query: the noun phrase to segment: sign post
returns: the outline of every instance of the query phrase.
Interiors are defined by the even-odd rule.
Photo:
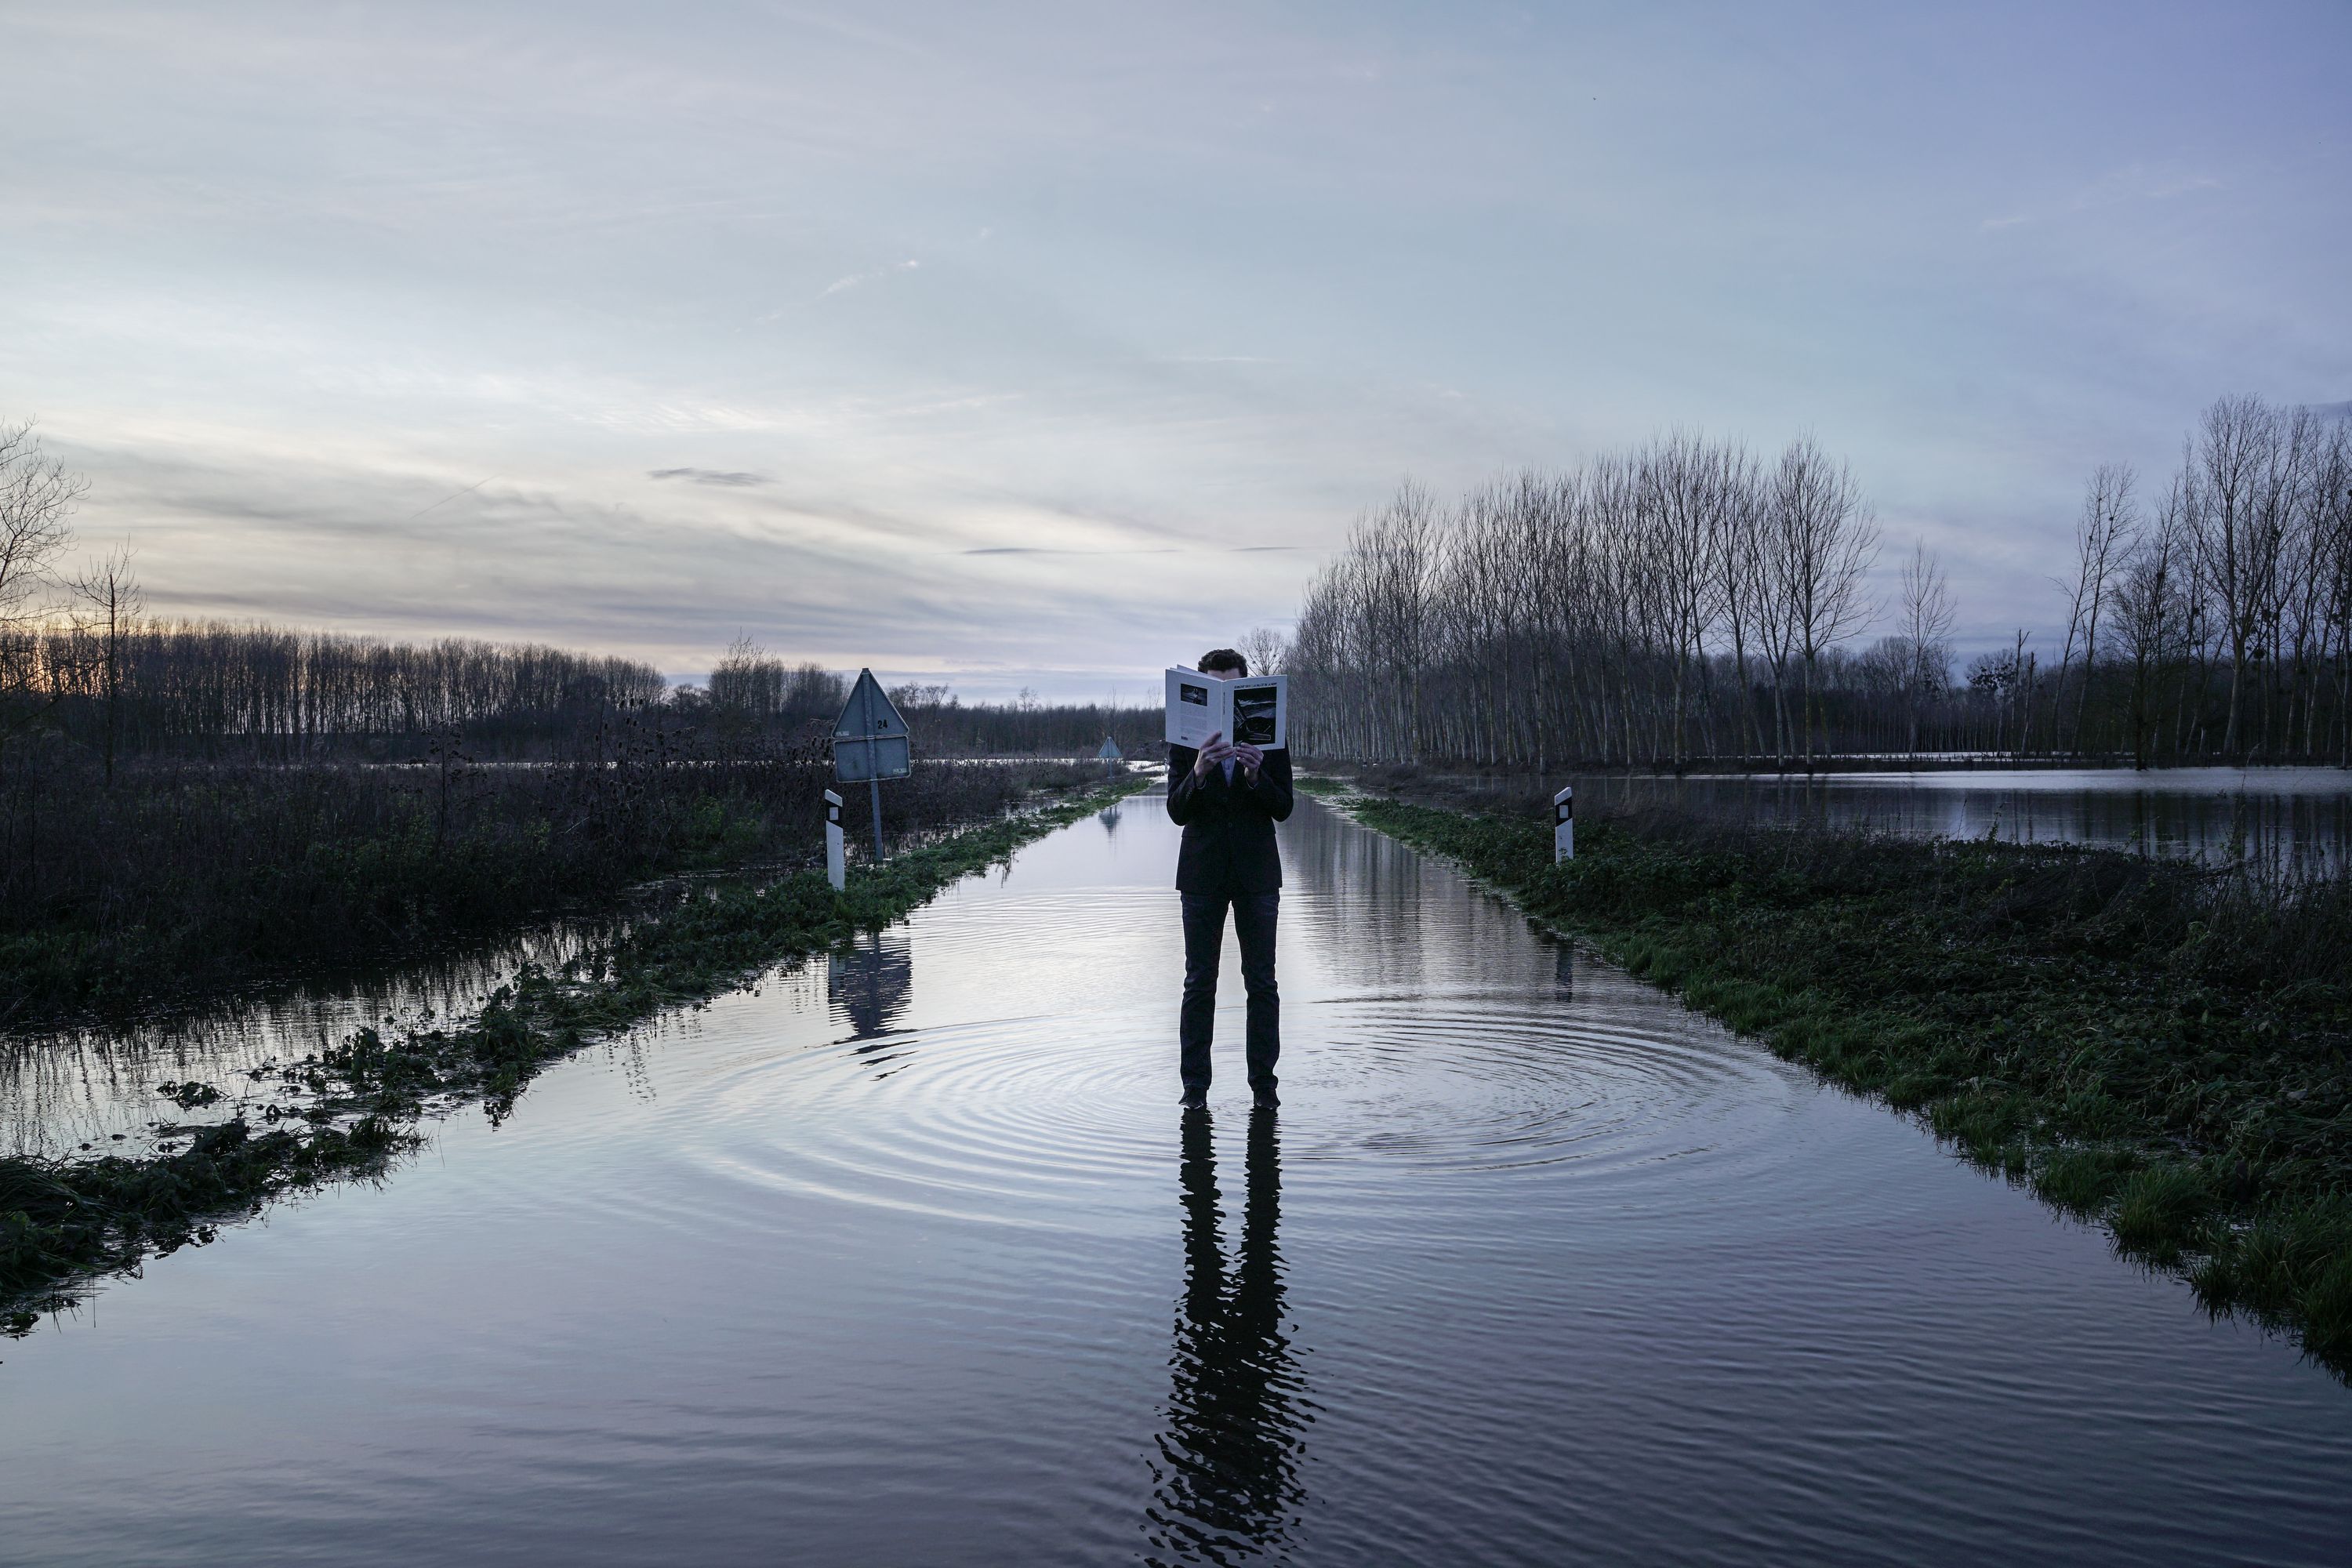
[[[834,790],[828,789],[824,792],[826,819],[825,827],[827,877],[835,891],[843,890],[845,885],[845,848],[840,815],[843,804],[843,797]]]
[[[1572,859],[1574,855],[1573,786],[1563,787],[1554,797],[1555,825],[1555,864]]]
[[[868,668],[863,668],[836,724],[834,745],[836,779],[844,783],[868,783],[877,864],[884,858],[878,781],[907,777],[912,771],[908,726]]]

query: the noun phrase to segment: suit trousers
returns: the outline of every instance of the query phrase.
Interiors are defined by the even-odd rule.
[[[1245,1060],[1249,1082],[1254,1089],[1274,1089],[1279,1049],[1279,1005],[1276,980],[1276,942],[1280,897],[1279,891],[1256,894],[1181,894],[1186,963],[1180,1015],[1180,1073],[1184,1089],[1206,1090],[1212,1080],[1210,1048],[1227,908],[1232,909],[1246,994]]]

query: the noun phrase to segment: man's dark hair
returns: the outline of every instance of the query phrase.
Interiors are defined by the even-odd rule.
[[[1230,669],[1245,678],[1249,672],[1246,658],[1238,651],[1229,648],[1215,648],[1202,656],[1194,668],[1203,673]]]

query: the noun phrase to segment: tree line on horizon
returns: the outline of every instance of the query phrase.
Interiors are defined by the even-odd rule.
[[[1448,508],[1411,482],[1359,524],[1307,590],[1291,637],[1261,627],[1241,641],[1255,668],[1293,677],[1293,742],[1304,755],[1358,761],[1442,760],[1485,765],[1683,765],[1705,757],[1791,764],[1838,752],[2076,755],[2157,762],[2352,758],[2352,424],[2249,398],[2222,398],[2205,410],[2160,492],[2148,498],[2130,468],[2102,465],[2088,480],[2061,596],[2064,630],[2038,645],[2028,630],[1956,669],[1955,608],[1940,563],[1921,544],[1906,552],[1889,604],[1869,595],[1881,532],[1850,467],[1807,437],[1769,456],[1687,433],[1482,485]],[[407,643],[327,631],[148,616],[127,550],[63,573],[81,484],[22,425],[0,426],[0,766],[41,735],[113,769],[118,756],[254,761],[598,756],[616,725],[649,733],[630,753],[719,756],[817,741],[847,695],[845,675],[736,640],[701,685],[668,683],[650,664],[537,645],[453,638]],[[1089,754],[1108,735],[1130,756],[1157,744],[1158,709],[1016,700],[966,704],[942,683],[892,689],[926,755]]]
[[[63,568],[74,543],[69,520],[86,484],[43,448],[29,424],[0,425],[0,783],[32,766],[89,759],[110,782],[121,759],[257,763],[365,761],[680,761],[818,752],[847,696],[848,679],[811,661],[792,663],[740,637],[714,664],[706,684],[673,683],[644,661],[528,643],[451,637],[410,642],[270,624],[151,617],[128,549],[107,551],[71,573]],[[965,703],[944,684],[906,683],[892,691],[914,731],[918,755],[1092,754],[1108,734],[1130,754],[1158,736],[1158,710],[1101,704],[1045,704],[1026,689],[1011,703]]]
[[[1409,480],[1383,508],[1364,517],[1306,592],[1293,636],[1255,635],[1291,680],[1294,742],[1307,754],[1361,762],[1435,761],[1542,768],[1563,763],[1679,766],[1705,758],[1791,765],[1842,752],[2063,755],[2154,763],[2352,759],[2352,424],[2248,397],[2223,397],[2205,410],[2160,494],[2146,500],[2130,468],[2103,464],[2088,480],[2061,596],[2064,632],[2039,648],[2028,629],[1956,672],[1955,606],[1942,566],[1922,542],[1905,555],[1889,604],[1869,594],[1881,530],[1848,465],[1802,437],[1771,456],[1681,432],[1552,472],[1523,471],[1478,487],[1448,509]]]

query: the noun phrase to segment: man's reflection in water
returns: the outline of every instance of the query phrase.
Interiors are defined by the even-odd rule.
[[[1154,1468],[1156,1499],[1149,1513],[1150,1563],[1231,1563],[1282,1550],[1306,1496],[1296,1473],[1309,1409],[1284,1329],[1284,1293],[1277,1242],[1280,1176],[1276,1121],[1272,1110],[1253,1111],[1247,1141],[1246,1198],[1237,1268],[1228,1269],[1223,1247],[1210,1115],[1196,1110],[1183,1118],[1181,1180],[1187,1277],[1174,1327],[1171,1394]]]

